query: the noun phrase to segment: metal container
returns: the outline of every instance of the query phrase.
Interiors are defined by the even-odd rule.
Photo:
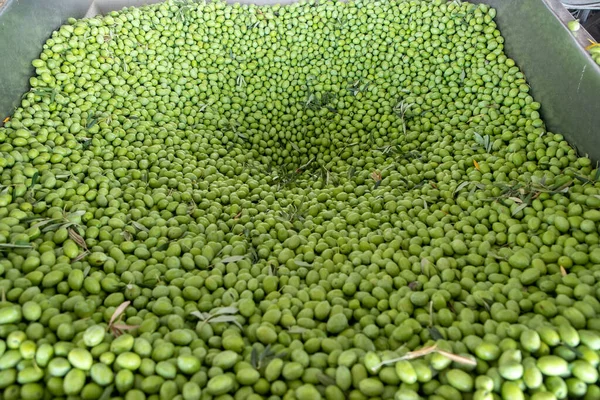
[[[582,155],[588,155],[596,161],[600,160],[600,68],[584,50],[593,38],[583,29],[574,33],[569,31],[566,25],[573,18],[558,0],[471,0],[476,3],[485,3],[497,9],[497,23],[505,39],[505,51],[521,68],[531,86],[534,98],[542,104],[541,114],[550,131],[563,134],[569,142]],[[0,120],[9,115],[19,103],[21,95],[28,90],[28,80],[34,71],[30,62],[39,55],[43,44],[50,34],[70,17],[81,18],[102,14],[128,6],[136,6],[160,2],[158,0],[0,0]],[[240,3],[271,4],[287,4],[295,0],[239,0]]]

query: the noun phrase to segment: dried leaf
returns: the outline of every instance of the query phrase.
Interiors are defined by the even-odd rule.
[[[431,353],[437,351],[437,345],[434,344],[434,345],[414,351],[410,352],[396,360],[398,361],[405,360],[409,360],[417,358],[422,357]]]
[[[133,330],[138,328],[140,326],[136,325],[117,324],[116,324],[112,326],[114,328],[121,331],[124,330]]]
[[[560,267],[560,271],[562,276],[566,276],[567,274],[567,272],[565,268],[561,265]]]
[[[371,174],[371,178],[377,183],[381,181],[382,180],[382,176],[381,172],[377,171],[373,171]]]
[[[244,259],[247,256],[238,255],[236,256],[231,256],[221,260],[220,262],[224,264],[226,264],[239,261]]]
[[[508,199],[520,204],[524,202],[520,199],[521,198],[516,197],[508,197]]]
[[[87,250],[87,245],[84,238],[77,232],[73,228],[69,228],[68,230],[68,234],[70,238],[82,248],[86,250]]]
[[[113,324],[129,305],[132,302],[128,301],[124,301],[126,302],[121,303],[115,310],[109,322],[108,326],[111,327]]]
[[[480,167],[477,161],[475,160],[473,160],[474,167],[479,171],[480,171]]]
[[[463,356],[461,356],[448,352],[438,349],[434,350],[440,354],[450,359],[454,362],[460,363],[461,364],[475,366],[477,365],[477,361],[471,358]]]

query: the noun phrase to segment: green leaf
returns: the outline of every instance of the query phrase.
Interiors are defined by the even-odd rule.
[[[113,397],[111,396],[114,389],[114,385],[110,385],[105,388],[99,400],[109,400]]]
[[[47,232],[54,231],[64,226],[66,224],[62,222],[61,222],[46,226],[40,230],[43,232]]]
[[[225,258],[220,261],[221,263],[226,264],[239,261],[242,260],[248,256],[244,255],[235,255],[237,256],[233,256],[227,257]]]
[[[92,118],[88,123],[87,122],[86,129],[90,129],[98,123],[99,118],[95,117],[96,118]]]
[[[336,385],[336,381],[331,377],[322,373],[318,373],[317,376],[317,378],[322,385],[327,386]]]
[[[199,311],[195,311],[190,313],[190,315],[192,315],[203,321],[205,321],[207,317],[205,314]]]
[[[442,340],[443,338],[443,337],[439,330],[434,326],[433,327],[429,327],[428,330],[432,339],[437,341],[438,340]]]
[[[585,184],[587,183],[591,183],[592,181],[589,179],[582,176],[576,175],[575,174],[575,178],[579,180]]]
[[[32,179],[31,183],[28,189],[32,189],[38,181],[40,175],[38,171],[36,171],[32,177],[31,179]]]
[[[20,223],[29,223],[35,221],[40,221],[44,219],[40,217],[31,216],[33,217],[26,217],[19,220]]]
[[[516,207],[512,214],[513,217],[521,211],[525,209],[528,205],[528,204],[529,203],[525,202]]]
[[[251,363],[254,368],[258,368],[259,366],[259,356],[256,347],[253,347],[251,353]]]
[[[224,315],[222,316],[214,317],[214,318],[209,319],[210,323],[228,322],[233,323],[241,329],[243,330],[243,326],[238,322],[235,316],[229,315]]]
[[[455,189],[453,194],[455,195],[461,190],[468,186],[471,182],[467,181],[465,181],[463,182],[456,187],[458,188]]]
[[[143,225],[140,223],[136,221],[132,221],[131,223],[133,227],[140,231],[149,232],[148,228],[147,228]]]
[[[215,310],[211,310],[211,315],[215,316],[229,314],[237,314],[238,312],[238,308],[233,306],[228,306],[230,307],[225,307],[219,308]]]
[[[289,328],[288,327],[288,332],[292,334],[302,334],[308,331],[306,330],[308,329],[298,326],[293,326]]]
[[[158,247],[157,246],[157,251],[165,251],[169,246],[169,242],[165,242],[167,243],[164,243]]]
[[[301,260],[294,260],[294,262],[297,266],[302,267],[310,267],[313,265],[305,261]]]

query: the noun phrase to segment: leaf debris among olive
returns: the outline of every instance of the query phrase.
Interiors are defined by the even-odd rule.
[[[494,399],[599,399],[598,368],[600,361],[599,275],[600,172],[587,157],[579,157],[560,134],[548,132],[522,72],[504,53],[504,40],[494,23],[495,9],[458,1],[311,1],[274,7],[174,0],[83,20],[72,20],[51,35],[34,65],[31,88],[0,132],[0,390],[2,399],[344,399]]]

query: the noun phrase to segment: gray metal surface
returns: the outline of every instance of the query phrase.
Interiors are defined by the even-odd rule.
[[[29,77],[33,74],[34,69],[31,65],[31,61],[39,56],[43,44],[53,31],[66,21],[68,17],[83,17],[92,0],[4,0],[0,0],[0,121],[6,116],[12,114],[13,108],[18,105],[21,95],[28,90]]]
[[[566,24],[572,17],[558,0],[476,0],[476,2],[489,4],[497,9],[497,24],[505,39],[505,51],[522,69],[531,87],[534,98],[542,104],[541,114],[550,131],[560,133],[583,155],[587,154],[596,161],[600,160],[600,90],[600,68],[587,53],[585,46],[589,45],[591,37],[584,29],[574,33],[568,30]]]
[[[476,2],[489,4],[497,9],[497,23],[506,40],[506,53],[516,61],[525,74],[532,88],[532,94],[542,105],[541,113],[551,131],[561,133],[583,154],[589,154],[594,160],[600,160],[600,112],[600,69],[587,54],[584,48],[592,37],[583,30],[573,33],[566,28],[566,22],[572,18],[558,0],[471,0]],[[0,0],[0,94],[0,118],[9,115],[28,86],[28,77],[32,74],[31,60],[37,57],[46,38],[69,17],[93,16],[132,5],[140,5],[159,2],[156,0]],[[242,3],[258,3],[263,4],[290,3],[295,0],[238,0]]]

